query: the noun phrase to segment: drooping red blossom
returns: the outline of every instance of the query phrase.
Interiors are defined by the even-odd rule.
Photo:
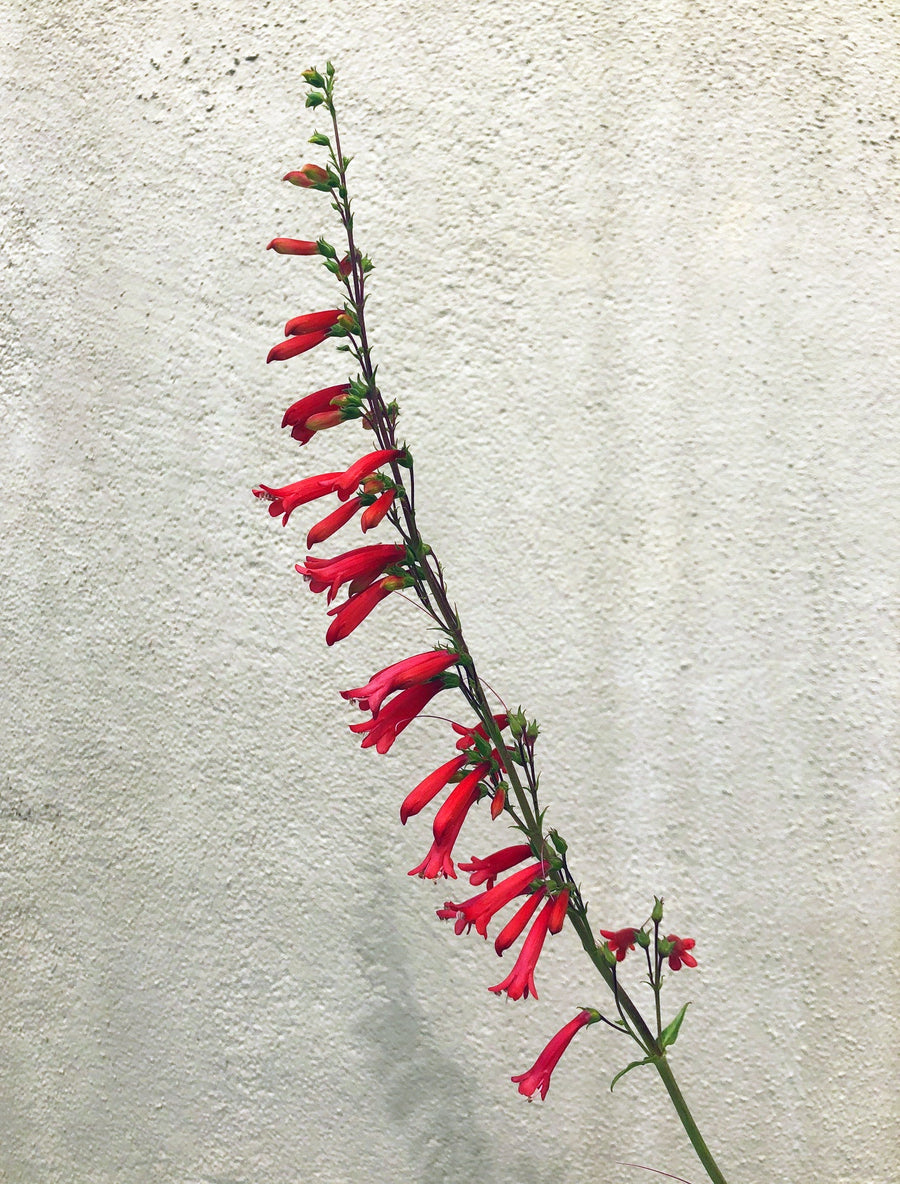
[[[683,965],[692,968],[697,966],[697,959],[689,951],[693,949],[696,943],[695,939],[689,938],[681,938],[674,935],[667,935],[666,941],[671,943],[672,947],[667,956],[669,966],[672,971],[678,971]]]
[[[307,314],[303,314],[290,319],[285,326],[284,337],[302,336],[326,331],[336,324],[340,317],[344,315],[344,309],[329,309]]]
[[[361,748],[374,746],[381,755],[387,753],[398,736],[423,709],[434,696],[444,689],[444,682],[438,678],[423,684],[413,686],[401,692],[387,704],[370,720],[350,725],[350,731],[359,734],[365,733]]]
[[[532,855],[530,844],[523,843],[506,847],[485,858],[473,857],[468,864],[459,863],[460,870],[469,873],[470,883],[474,888],[486,882],[488,890],[492,887],[498,875],[516,865]]]
[[[302,479],[287,486],[278,488],[261,485],[253,490],[254,495],[260,499],[269,501],[269,514],[274,517],[282,515],[282,524],[286,525],[292,512],[298,507],[333,492],[339,473],[327,473]]]
[[[361,517],[361,526],[363,533],[375,527],[382,521],[393,505],[396,495],[396,490],[390,489],[381,494],[375,502],[366,507]]]
[[[524,1096],[530,1098],[539,1090],[542,1100],[546,1098],[552,1073],[577,1032],[597,1019],[597,1013],[585,1008],[554,1035],[539,1056],[531,1069],[525,1073],[511,1077],[512,1083],[518,1083],[518,1091]]]
[[[496,820],[502,814],[505,804],[506,793],[505,788],[501,783],[494,791],[493,796],[491,801],[490,812],[492,820]]]
[[[362,591],[349,597],[345,602],[328,610],[328,615],[335,617],[326,633],[326,643],[329,647],[352,633],[377,605],[391,593],[411,585],[412,581],[409,577],[390,575],[369,585]]]
[[[530,929],[511,972],[502,982],[487,989],[496,994],[506,992],[509,999],[514,1000],[531,996],[538,998],[534,980],[534,970],[548,932],[550,916],[555,902],[551,900],[546,903]]]
[[[434,840],[424,860],[415,868],[410,870],[409,875],[414,875],[428,879],[435,879],[439,876],[446,878],[456,878],[452,856],[452,850],[459,836],[465,818],[462,814],[453,826],[448,829],[440,842]]]
[[[376,716],[385,698],[396,691],[433,679],[458,661],[460,656],[454,651],[432,650],[402,660],[378,672],[365,686],[340,692],[341,696],[347,700],[356,701],[362,710],[370,711]]]
[[[330,188],[327,170],[316,164],[305,164],[298,170],[290,171],[282,179],[302,188],[316,188],[321,187]]]
[[[318,244],[314,241],[302,240],[281,237],[271,240],[266,249],[275,250],[278,254],[301,256],[309,256],[318,254]]]
[[[408,819],[417,814],[436,797],[439,792],[447,785],[453,776],[461,770],[467,759],[464,755],[449,761],[430,774],[409,793],[401,805],[400,814],[401,823],[405,825]]]
[[[494,941],[495,952],[500,956],[516,941],[533,915],[546,893],[545,887],[541,886],[538,890],[532,893],[525,902],[516,912]]]
[[[454,829],[458,831],[472,806],[477,802],[480,794],[480,781],[491,769],[490,763],[483,762],[478,765],[457,784],[437,813],[433,823],[433,831],[436,842],[440,843],[446,833]]]
[[[562,929],[566,919],[569,901],[569,890],[565,889],[553,899],[553,906],[550,911],[549,917],[548,928],[550,934],[558,934]]]
[[[328,590],[327,601],[331,603],[343,584],[348,583],[356,586],[351,588],[351,595],[366,588],[387,568],[401,563],[405,556],[405,547],[400,544],[372,544],[340,554],[330,559],[322,559],[307,555],[305,564],[296,564],[296,570],[308,580],[312,591],[316,593]]]
[[[474,926],[480,935],[487,939],[487,927],[492,917],[517,896],[528,891],[534,881],[545,875],[550,865],[544,860],[521,869],[494,886],[462,903],[445,902],[444,909],[453,911],[450,915],[455,917],[455,931],[458,935]]]
[[[306,543],[308,548],[327,539],[349,521],[360,508],[362,499],[356,498],[342,504],[313,526],[308,532]]]
[[[267,354],[267,364],[276,361],[284,361],[297,356],[314,348],[326,340],[328,333],[324,331],[306,333],[278,343]]]
[[[331,415],[335,412],[339,412],[349,392],[349,383],[344,383],[322,389],[304,397],[290,406],[285,413],[282,422],[282,427],[291,426],[291,436],[302,444],[306,444],[316,432],[322,430],[326,426],[334,426],[330,421],[327,425],[318,421],[315,426],[309,424],[310,419],[325,414]]]
[[[636,928],[625,928],[617,931],[610,931],[600,930],[602,936],[607,938],[607,948],[614,953],[617,962],[623,961],[628,951],[635,949]]]
[[[404,449],[380,449],[370,453],[356,461],[342,475],[336,486],[336,491],[340,500],[345,500],[354,492],[361,481],[372,474],[383,465],[399,459],[404,456]]]

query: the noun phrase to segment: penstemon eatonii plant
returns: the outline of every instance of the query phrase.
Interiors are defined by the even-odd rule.
[[[340,693],[372,716],[349,728],[382,755],[438,693],[456,690],[476,719],[466,724],[453,723],[455,753],[407,794],[399,810],[402,824],[446,792],[432,822],[433,841],[423,860],[409,874],[425,879],[456,878],[453,850],[469,811],[483,803],[495,820],[502,816],[521,833],[521,841],[457,866],[480,891],[464,900],[445,902],[436,915],[454,923],[457,935],[474,927],[483,938],[496,914],[516,902],[516,907],[494,940],[497,955],[512,947],[531,923],[510,973],[490,990],[514,1000],[536,996],[535,967],[545,941],[569,922],[611,996],[607,1014],[585,1006],[554,1035],[529,1071],[511,1077],[522,1096],[547,1095],[552,1074],[569,1043],[582,1028],[601,1023],[637,1045],[640,1055],[617,1074],[612,1083],[632,1068],[651,1065],[659,1075],[710,1181],[726,1182],[703,1139],[672,1072],[667,1053],[679,1035],[687,1004],[664,1024],[661,997],[665,968],[696,967],[693,939],[662,932],[663,902],[657,897],[645,922],[615,930],[601,929],[598,943],[568,861],[568,845],[555,829],[546,829],[534,754],[539,728],[519,709],[494,711],[448,595],[441,564],[420,534],[416,520],[413,460],[408,447],[396,439],[397,404],[385,401],[377,385],[365,320],[366,282],[373,265],[356,244],[347,179],[348,157],[342,154],[334,98],[334,67],[328,62],[324,74],[310,68],[303,75],[310,87],[305,106],[324,110],[330,121],[329,133],[316,131],[309,141],[327,151],[326,164],[307,164],[283,178],[296,186],[328,194],[344,231],[346,251],[324,240],[273,239],[268,248],[285,255],[319,256],[342,290],[334,308],[292,317],[266,361],[286,361],[334,338],[359,367],[355,377],[305,396],[286,410],[282,424],[302,446],[319,432],[357,418],[377,446],[342,471],[309,476],[281,488],[260,485],[254,492],[285,525],[296,508],[332,494],[339,504],[307,532],[307,548],[326,541],[359,513],[363,534],[387,521],[397,540],[355,547],[329,559],[310,556],[296,567],[314,593],[326,592],[329,605],[346,585],[347,598],[329,609],[328,646],[346,637],[390,594],[407,589],[447,639],[442,646],[388,665],[362,686]],[[646,1017],[620,982],[619,967],[632,950],[652,994]]]

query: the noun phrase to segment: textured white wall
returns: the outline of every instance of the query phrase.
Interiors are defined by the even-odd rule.
[[[619,1159],[702,1178],[650,1072],[606,1089],[627,1051],[594,1027],[570,1049],[545,1105],[527,1106],[509,1083],[578,1004],[606,1002],[564,934],[539,965],[540,1001],[505,1006],[486,991],[501,965],[477,938],[458,939],[432,917],[446,890],[406,878],[427,847],[427,826],[397,826],[398,801],[446,749],[440,724],[412,728],[387,759],[357,750],[338,691],[429,640],[415,613],[397,602],[331,653],[323,645],[323,606],[292,573],[309,515],[281,531],[248,490],[347,463],[361,437],[353,427],[298,454],[277,429],[288,402],[344,374],[333,350],[267,369],[262,362],[285,317],[327,303],[328,280],[315,263],[263,251],[273,233],[313,236],[328,227],[326,203],[278,180],[309,157],[301,69],[335,59],[363,245],[376,261],[371,313],[386,392],[400,399],[417,463],[424,526],[443,560],[479,663],[493,684],[542,719],[544,783],[598,924],[625,924],[665,892],[674,929],[696,935],[702,969],[672,980],[670,1005],[695,999],[673,1062],[732,1184],[884,1184],[898,1179],[889,1123],[896,1118],[896,886],[898,473],[897,12],[883,2],[730,4],[433,3],[239,0],[3,0],[2,122],[4,467],[0,817],[0,1179],[19,1184],[269,1184],[475,1180],[491,1184],[630,1184],[650,1178]]]

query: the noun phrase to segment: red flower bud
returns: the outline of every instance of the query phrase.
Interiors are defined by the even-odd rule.
[[[320,166],[313,164],[306,164],[298,170],[292,171],[283,177],[283,181],[288,181],[299,187],[306,188],[316,188],[321,187],[330,188],[329,180],[327,171]]]
[[[267,246],[267,250],[273,250],[280,254],[302,256],[309,256],[318,254],[318,246],[315,241],[299,240],[291,238],[274,238]]]
[[[267,364],[273,361],[284,361],[308,351],[322,343],[328,336],[327,332],[315,332],[292,337],[275,345],[269,352],[266,359]]]
[[[286,323],[284,331],[285,337],[310,334],[327,331],[335,324],[343,314],[343,309],[330,309],[313,313],[300,315],[291,319]]]

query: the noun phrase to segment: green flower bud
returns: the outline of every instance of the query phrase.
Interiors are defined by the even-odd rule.
[[[663,899],[661,898],[654,897],[654,904],[651,916],[653,922],[658,924],[663,918]]]

